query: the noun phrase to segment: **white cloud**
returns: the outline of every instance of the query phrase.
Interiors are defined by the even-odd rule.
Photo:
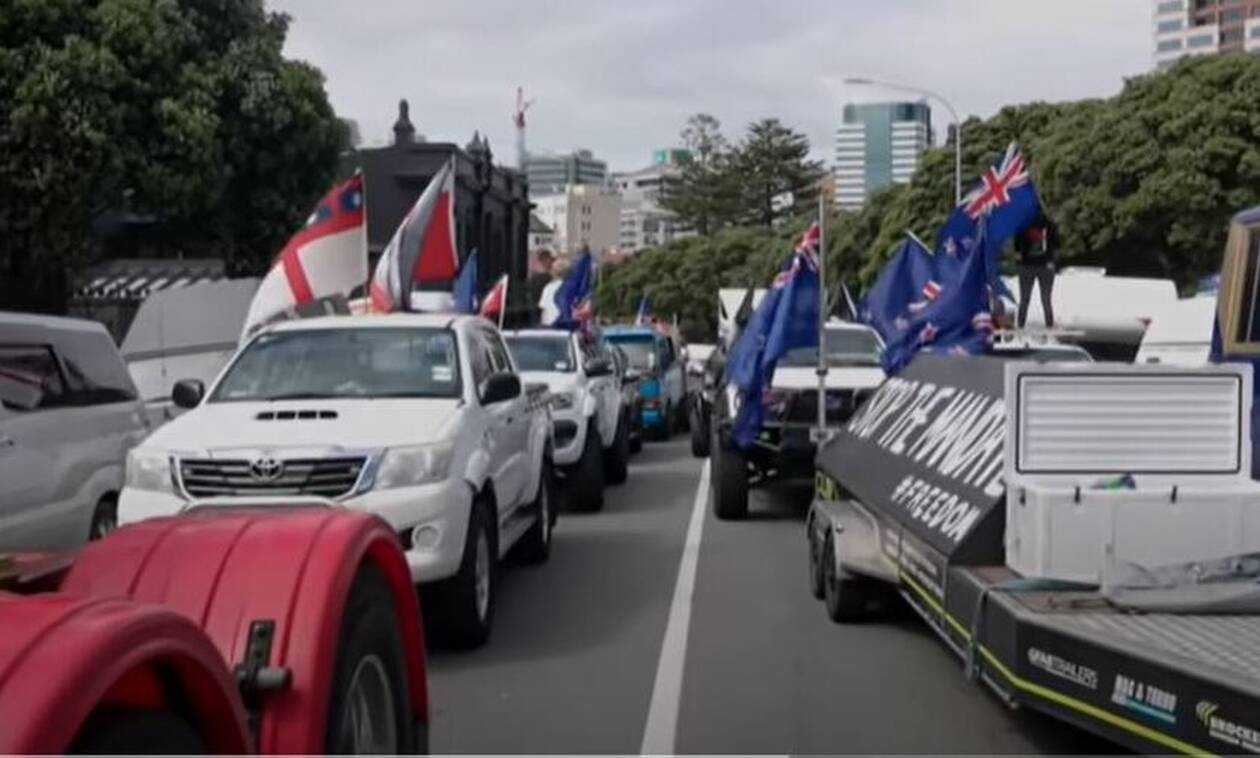
[[[513,161],[512,105],[517,84],[538,100],[530,115],[529,144],[537,149],[589,148],[621,170],[646,164],[654,148],[673,144],[686,117],[701,110],[718,116],[733,137],[755,118],[774,114],[809,136],[818,158],[828,154],[830,133],[844,99],[872,94],[836,85],[844,76],[863,76],[936,90],[965,114],[989,115],[1004,104],[1110,95],[1118,91],[1124,78],[1150,70],[1151,0],[634,0],[557,0],[525,2],[518,0],[268,0],[269,7],[293,15],[287,52],[324,70],[333,104],[341,115],[358,119],[366,140],[386,138],[400,97],[410,99],[413,122],[428,138],[465,142],[475,129],[489,135],[499,161]],[[934,119],[943,126],[948,116],[939,109]]]

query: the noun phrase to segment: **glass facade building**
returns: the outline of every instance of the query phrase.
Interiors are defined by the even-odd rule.
[[[855,104],[844,105],[840,126],[836,128],[833,170],[836,188],[836,203],[842,210],[860,209],[870,194],[893,184],[907,183],[917,169],[920,155],[932,142],[931,108],[922,101]]]

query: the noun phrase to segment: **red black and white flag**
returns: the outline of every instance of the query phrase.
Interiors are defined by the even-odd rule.
[[[411,294],[416,285],[435,284],[449,302],[451,284],[459,271],[454,218],[454,161],[448,161],[433,178],[405,217],[378,261],[369,289],[373,309],[382,312],[412,309]],[[449,310],[449,303],[447,308],[437,307],[433,310]]]
[[[505,273],[496,283],[483,298],[480,306],[479,313],[488,319],[501,323],[506,304],[509,277]]]
[[[364,208],[363,177],[357,175],[335,186],[321,199],[301,230],[288,241],[263,279],[251,302],[242,335],[247,337],[261,325],[292,308],[310,303],[320,298],[341,294],[347,295],[367,278],[366,222]]]

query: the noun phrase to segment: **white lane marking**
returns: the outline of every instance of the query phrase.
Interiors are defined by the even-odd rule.
[[[675,743],[694,587],[710,483],[710,462],[706,460],[702,468],[689,523],[657,669],[640,753],[644,755],[666,755],[675,753]]]

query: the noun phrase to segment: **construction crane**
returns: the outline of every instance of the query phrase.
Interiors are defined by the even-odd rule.
[[[526,113],[528,109],[535,101],[534,99],[525,100],[522,87],[517,87],[516,100],[513,118],[516,131],[517,168],[524,169],[526,156]]]

